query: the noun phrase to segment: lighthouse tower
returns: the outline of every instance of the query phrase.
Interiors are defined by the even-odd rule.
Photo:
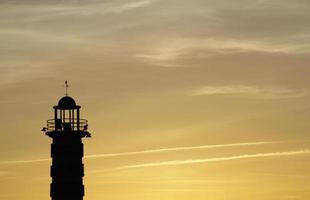
[[[53,200],[82,200],[84,195],[84,187],[83,183],[84,167],[82,160],[83,156],[83,147],[82,138],[91,136],[87,129],[88,125],[86,120],[80,118],[80,106],[77,105],[74,99],[66,94],[66,95],[59,100],[58,105],[54,106],[54,119],[47,120],[47,126],[41,130],[52,139],[51,149],[52,165],[50,170],[50,174],[52,178],[52,182],[50,186],[50,195]]]

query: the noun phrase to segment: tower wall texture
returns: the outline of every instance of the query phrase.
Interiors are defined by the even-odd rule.
[[[83,182],[84,170],[84,166],[82,161],[83,153],[83,147],[82,140],[80,134],[76,134],[76,131],[62,131],[52,134],[53,142],[51,145],[51,152],[52,162],[51,171],[52,182],[50,188],[50,195],[52,198],[52,200],[82,200],[84,195],[84,187]]]

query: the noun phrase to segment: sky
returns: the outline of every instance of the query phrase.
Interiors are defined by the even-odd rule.
[[[93,137],[84,139],[85,150],[84,155],[86,200],[153,200],[157,199],[168,200],[306,200],[310,199],[310,123],[310,68],[310,0],[112,0],[0,0],[0,107],[1,111],[0,168],[0,200],[49,200],[50,145],[52,140],[40,131],[53,116],[53,107],[65,93],[64,80],[70,82],[69,93],[82,108],[81,116],[89,120],[89,129]]]

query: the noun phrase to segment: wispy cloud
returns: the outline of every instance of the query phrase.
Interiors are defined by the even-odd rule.
[[[240,182],[240,180],[233,180],[229,179],[229,180],[227,179],[223,180],[225,179],[219,180],[221,179],[199,179],[201,180],[197,179],[186,179],[182,180],[168,180],[164,182],[171,183],[180,183],[189,184],[187,183],[194,184],[216,184],[229,183],[233,183]]]
[[[153,153],[157,153],[175,151],[183,151],[190,150],[209,149],[221,148],[230,147],[235,147],[250,146],[263,145],[270,144],[281,143],[284,141],[263,141],[261,142],[256,142],[240,143],[224,144],[212,145],[192,146],[177,147],[169,148],[153,149],[141,151],[136,151],[119,153],[103,154],[99,154],[84,156],[87,158],[91,158],[110,157],[122,156],[135,155],[148,154]]]
[[[284,199],[295,200],[302,199],[302,197],[297,195],[288,195],[283,197]]]
[[[178,61],[184,58],[189,57],[191,58],[199,56],[206,57],[220,54],[231,53],[239,53],[256,52],[273,53],[292,54],[305,53],[310,51],[307,47],[306,49],[304,44],[297,44],[277,43],[269,41],[265,41],[264,39],[257,39],[253,40],[247,39],[243,39],[219,38],[213,37],[215,38],[200,38],[196,39],[192,38],[181,38],[167,39],[163,42],[153,44],[153,47],[146,49],[141,53],[136,55],[136,57],[142,60],[154,65],[165,66],[181,66]],[[198,55],[197,52],[201,52]]]
[[[265,153],[251,154],[247,154],[235,156],[225,157],[210,158],[202,159],[179,160],[166,161],[162,162],[160,162],[146,163],[134,165],[128,165],[117,168],[118,169],[129,169],[142,168],[151,167],[172,166],[181,165],[196,164],[200,164],[204,163],[217,162],[228,161],[245,159],[256,158],[276,157],[289,156],[301,155],[306,154],[310,154],[310,150],[306,149],[306,150],[295,151],[279,152]]]
[[[149,6],[159,0],[138,0],[136,1],[125,1],[105,2],[99,1],[95,2],[91,2],[87,4],[83,4],[82,2],[68,2],[60,4],[56,4],[51,2],[46,5],[41,3],[28,5],[28,4],[19,3],[13,4],[5,4],[5,10],[3,10],[3,14],[13,15],[15,14],[14,18],[6,19],[6,22],[13,22],[18,19],[24,21],[32,22],[36,22],[53,19],[57,19],[60,17],[81,16],[85,15],[108,14],[121,14],[125,12]],[[24,14],[22,19],[18,17],[20,13]]]
[[[187,192],[208,192],[206,191],[210,192],[212,191],[213,192],[219,192],[223,193],[225,191],[222,189],[206,188],[202,189],[147,189],[147,191],[154,192],[170,192],[174,193],[183,192],[189,193]]]
[[[140,1],[130,2],[124,4],[119,7],[119,11],[123,11],[139,8],[148,6],[155,2],[155,0],[144,0]]]
[[[79,11],[83,13],[82,14],[86,15],[97,14],[120,14],[124,12],[133,10],[141,8],[147,7],[156,2],[158,0],[141,0],[139,1],[134,1],[121,3],[113,4],[104,4],[106,3],[98,4],[94,4],[86,7],[84,6],[79,7]]]
[[[232,147],[253,146],[260,145],[264,145],[271,144],[282,143],[285,141],[263,141],[259,142],[255,142],[241,143],[221,144],[213,145],[191,146],[177,147],[168,148],[154,149],[139,151],[135,151],[118,153],[98,154],[90,155],[86,155],[85,158],[96,158],[115,157],[122,156],[139,155],[155,153],[169,152],[174,151],[185,151],[190,150],[211,149],[219,148]],[[25,163],[25,164],[29,163],[44,162],[52,160],[50,159],[33,159],[29,160],[25,160],[7,161],[0,161],[0,164],[21,164]]]
[[[7,161],[0,161],[0,164],[3,164],[1,165],[6,164],[26,164],[33,163],[42,162],[51,161],[51,159],[33,159],[31,160],[23,160]]]
[[[230,86],[207,86],[197,89],[194,90],[190,92],[190,95],[194,96],[211,95],[248,95],[266,99],[270,99],[291,98],[295,98],[307,96],[308,94],[306,91],[302,90],[290,89],[286,88],[266,87],[251,86],[241,85],[234,85]]]
[[[181,184],[179,185],[186,184],[204,185],[211,184],[220,184],[235,183],[240,182],[240,180],[212,179],[170,179],[172,180],[166,179],[151,179],[146,180],[120,180],[114,181],[108,180],[104,181],[100,181],[100,183],[115,184],[125,184],[123,183],[136,184],[150,185],[157,184]]]

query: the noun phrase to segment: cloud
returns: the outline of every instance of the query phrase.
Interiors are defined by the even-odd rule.
[[[193,90],[188,94],[192,96],[214,95],[245,95],[252,96],[265,99],[274,99],[291,98],[295,98],[304,97],[308,95],[307,91],[302,90],[298,90],[285,88],[267,87],[250,86],[242,85],[234,85],[230,86],[207,86],[197,89]]]
[[[211,145],[195,146],[179,147],[167,148],[155,149],[140,151],[129,152],[117,153],[102,154],[86,155],[85,158],[97,158],[112,157],[125,156],[136,155],[140,155],[154,153],[158,153],[174,151],[198,150],[201,149],[209,149],[220,148],[231,147],[252,146],[270,144],[281,143],[284,141],[264,141],[260,142],[256,142],[240,143],[227,144]],[[0,161],[0,164],[21,164],[25,163],[25,164],[29,163],[44,162],[52,160],[50,159],[34,159],[30,160],[26,160],[8,161]]]
[[[298,54],[310,52],[309,44],[310,34],[304,23],[308,21],[308,15],[294,14],[297,9],[306,9],[305,3],[296,3],[288,0],[267,2],[263,1],[244,1],[239,0],[232,2],[222,1],[199,0],[195,3],[182,0],[162,1],[158,0],[104,1],[69,1],[57,3],[50,1],[45,2],[26,0],[25,3],[11,3],[4,6],[0,13],[0,23],[2,28],[11,29],[21,29],[20,33],[41,31],[46,34],[46,40],[55,39],[59,42],[67,43],[73,38],[80,38],[91,43],[107,43],[106,39],[127,43],[120,45],[118,52],[128,48],[128,53],[139,61],[158,66],[169,67],[177,67],[184,66],[183,59],[193,59],[221,54],[247,52],[261,52],[273,54]],[[101,52],[101,48],[94,48]],[[23,25],[28,23],[32,23],[28,26]],[[140,12],[128,12],[137,10]],[[104,40],[95,41],[99,38]],[[286,23],[291,21],[296,23]]]
[[[217,189],[209,188],[205,188],[203,189],[147,189],[147,191],[155,192],[159,193],[157,192],[170,192],[174,193],[181,192],[187,192],[185,193],[192,192],[212,192],[210,191],[215,192],[219,192],[223,193],[225,191],[222,189]]]
[[[34,159],[30,160],[23,160],[7,161],[0,161],[0,163],[1,165],[6,164],[26,164],[33,163],[42,162],[51,161],[51,159]]]
[[[154,0],[143,0],[141,1],[129,2],[124,4],[119,7],[118,12],[122,12],[128,10],[135,9],[148,6],[152,4],[152,3],[156,1]]]
[[[306,150],[295,151],[281,152],[264,153],[252,154],[247,154],[235,156],[225,157],[210,158],[202,159],[179,160],[166,161],[162,162],[145,163],[141,164],[131,165],[127,165],[117,168],[118,169],[130,169],[141,168],[152,167],[173,166],[181,165],[196,164],[200,164],[214,162],[230,161],[234,160],[238,160],[254,158],[260,158],[275,157],[292,156],[299,155],[310,154],[310,150],[306,149]]]
[[[251,146],[262,145],[279,143],[283,142],[281,141],[264,141],[263,142],[259,142],[239,143],[227,144],[211,145],[195,146],[177,147],[169,148],[155,149],[140,151],[128,152],[120,153],[102,154],[98,154],[85,156],[85,158],[91,158],[110,157],[122,156],[133,155],[139,155],[144,154],[157,153],[175,151],[182,151],[191,150],[208,149],[223,148],[228,147],[232,147]]]
[[[152,179],[152,181],[148,180],[134,180],[136,181],[130,180],[122,180],[112,181],[110,180],[104,181],[104,183],[110,183],[109,184],[113,183],[120,184],[118,183],[125,184],[123,183],[132,184],[172,184],[193,184],[197,185],[216,184],[220,184],[235,183],[240,182],[240,180],[222,179]],[[98,172],[96,171],[91,171],[94,172]],[[101,180],[100,183],[103,183]]]
[[[159,0],[141,0],[139,1],[131,1],[127,2],[127,1],[120,3],[98,3],[87,5],[89,6],[82,5],[78,7],[77,8],[78,13],[74,13],[77,14],[87,15],[100,14],[121,14],[127,11],[129,11],[141,8],[147,7]]]
[[[3,64],[0,60],[0,74],[1,72],[0,79],[0,86],[3,87],[3,86],[28,80],[30,80],[36,77],[44,75],[44,77],[47,77],[52,76],[48,73],[51,71],[49,66],[46,66],[46,64],[39,61],[33,62],[31,65],[27,63],[27,64],[22,65],[22,63],[13,61],[14,62],[3,62]]]
[[[5,9],[0,16],[5,15],[12,16],[11,18],[3,20],[0,19],[0,23],[2,21],[7,23],[11,22],[18,22],[18,20],[30,22],[38,22],[47,20],[63,18],[67,18],[71,16],[86,16],[100,14],[121,14],[127,11],[133,10],[149,6],[158,0],[141,0],[139,1],[125,1],[111,2],[93,1],[86,4],[81,2],[68,1],[64,3],[60,3],[50,2],[43,4],[39,2],[31,4],[24,3],[4,3]]]
[[[193,58],[201,56],[205,57],[212,56],[220,54],[233,53],[243,53],[254,52],[273,53],[292,54],[305,53],[309,53],[309,48],[306,48],[304,44],[295,44],[279,43],[272,41],[267,41],[260,39],[232,38],[211,37],[207,38],[181,38],[167,39],[163,42],[155,43],[152,48],[146,49],[142,52],[135,55],[135,57],[154,65],[165,66],[179,66],[181,65],[179,61],[184,58],[189,57]],[[197,52],[201,52],[198,55]]]
[[[283,197],[284,199],[295,200],[302,199],[302,197],[297,195],[288,195]]]

